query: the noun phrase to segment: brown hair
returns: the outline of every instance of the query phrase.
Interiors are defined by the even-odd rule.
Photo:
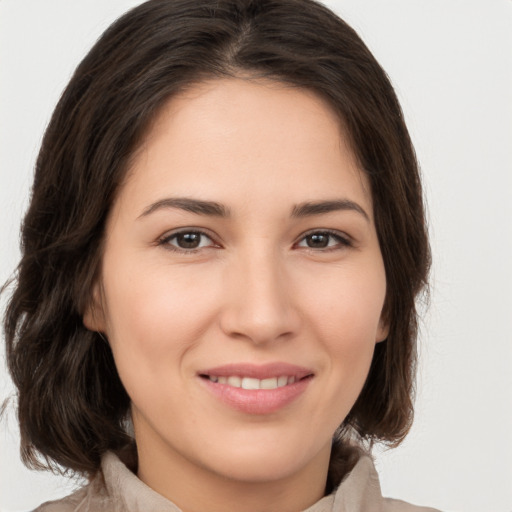
[[[98,469],[102,454],[108,450],[119,451],[131,441],[124,424],[130,401],[120,381],[108,343],[84,327],[82,318],[101,259],[105,221],[133,154],[159,109],[170,97],[196,82],[217,77],[244,75],[269,78],[312,90],[329,102],[344,123],[361,166],[371,183],[376,227],[386,271],[387,289],[384,313],[389,326],[388,340],[377,344],[370,371],[362,393],[338,432],[342,439],[353,429],[363,438],[398,444],[410,429],[416,353],[417,321],[415,298],[425,285],[430,259],[418,166],[397,98],[386,75],[357,34],[327,8],[311,0],[151,0],[126,13],[107,30],[76,69],[55,110],[45,134],[37,161],[31,201],[22,229],[22,257],[4,323],[9,369],[18,391],[18,411],[23,461],[32,467],[60,466],[91,475]]]

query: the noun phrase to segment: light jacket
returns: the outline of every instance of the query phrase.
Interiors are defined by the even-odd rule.
[[[148,487],[114,454],[109,452],[102,459],[101,470],[90,483],[65,499],[45,503],[33,512],[182,512],[177,506]],[[308,508],[304,512],[440,512],[435,509],[415,506],[399,500],[382,497],[379,481],[372,459],[364,454],[359,459],[352,471],[346,476],[335,491]]]

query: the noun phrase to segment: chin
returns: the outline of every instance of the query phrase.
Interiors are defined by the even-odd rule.
[[[265,483],[284,480],[300,472],[303,466],[303,461],[301,461],[297,454],[269,454],[260,452],[257,456],[253,457],[245,456],[241,457],[236,454],[223,460],[216,468],[212,468],[220,475],[228,479],[241,482],[252,483]]]
[[[217,462],[210,465],[212,470],[216,473],[231,480],[252,483],[261,483],[284,480],[301,472],[307,467],[317,464],[321,467],[327,465],[329,459],[331,446],[330,440],[323,446],[311,446],[306,450],[303,444],[287,443],[282,440],[271,445],[258,441],[242,445],[234,443],[231,447],[224,450],[221,457],[216,454],[204,454],[204,460]]]

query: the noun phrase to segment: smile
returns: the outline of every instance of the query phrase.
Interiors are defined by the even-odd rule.
[[[251,377],[229,376],[214,376],[210,375],[206,377],[212,382],[220,384],[225,384],[232,387],[245,389],[248,390],[272,390],[296,383],[296,376],[283,376],[260,379]]]
[[[271,414],[287,407],[300,398],[307,390],[315,375],[311,369],[285,363],[273,363],[262,365],[257,365],[241,363],[222,366],[198,372],[198,376],[210,395],[230,408],[246,414],[259,415]]]

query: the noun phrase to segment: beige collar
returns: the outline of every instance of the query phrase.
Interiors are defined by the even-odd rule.
[[[135,476],[115,454],[109,452],[102,458],[102,471],[110,507],[113,512],[182,512],[178,507],[151,489]],[[325,497],[309,508],[305,512],[381,512],[383,500],[380,489],[379,481],[371,457],[363,455],[352,470],[343,481],[335,493]]]

